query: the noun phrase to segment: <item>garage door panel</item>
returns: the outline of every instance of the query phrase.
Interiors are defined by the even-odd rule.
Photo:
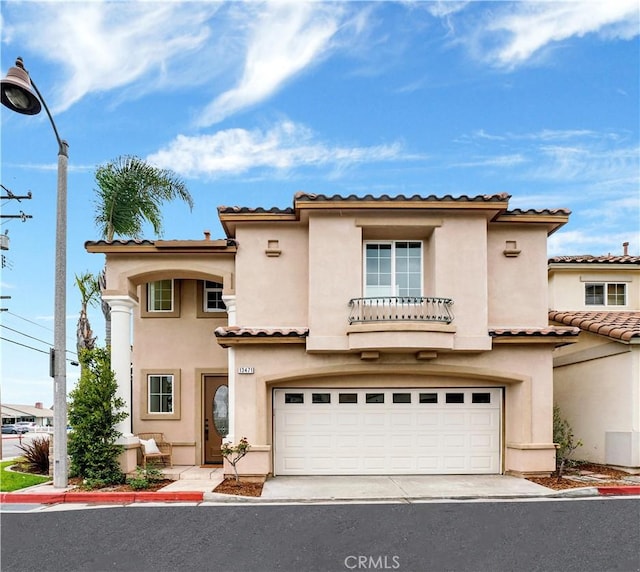
[[[302,389],[274,390],[274,474],[446,474],[499,473],[501,449],[501,388],[396,389]],[[372,394],[368,400],[377,399],[377,403],[367,402],[366,393]],[[350,394],[340,403],[340,394]],[[284,400],[285,392],[294,396]]]

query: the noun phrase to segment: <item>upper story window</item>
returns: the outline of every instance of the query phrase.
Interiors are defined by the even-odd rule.
[[[365,243],[365,297],[388,297],[399,296],[403,297],[422,296],[423,285],[422,280],[422,253],[423,247],[421,241],[374,241]]]
[[[585,283],[585,305],[622,306],[626,305],[626,284],[622,283]]]
[[[160,280],[148,283],[147,286],[147,312],[173,312],[174,308],[174,282],[170,279]]]
[[[226,311],[226,306],[222,298],[223,288],[223,284],[218,282],[210,281],[204,281],[203,288],[203,312],[222,312]]]

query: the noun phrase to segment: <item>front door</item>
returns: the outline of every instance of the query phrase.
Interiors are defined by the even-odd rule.
[[[221,453],[222,440],[228,433],[229,420],[228,409],[228,391],[227,378],[220,376],[204,376],[204,404],[203,408],[204,436],[204,464],[221,464],[223,460]]]

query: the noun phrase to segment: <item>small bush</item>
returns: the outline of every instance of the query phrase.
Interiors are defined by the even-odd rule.
[[[233,467],[235,475],[235,481],[239,483],[239,477],[237,469],[237,464],[248,452],[251,446],[248,442],[247,438],[243,437],[236,446],[229,442],[223,442],[221,448],[221,454]]]
[[[149,488],[154,483],[163,480],[164,476],[160,469],[152,465],[150,465],[145,469],[139,466],[136,468],[136,477],[131,477],[126,481],[133,490],[144,490]]]
[[[27,471],[38,474],[49,475],[49,450],[50,442],[49,437],[36,437],[30,442],[26,442],[17,446],[22,451],[24,460],[21,464]]]
[[[574,462],[570,458],[573,452],[577,449],[582,446],[582,441],[574,439],[573,431],[568,421],[562,417],[561,412],[558,406],[554,406],[553,413],[553,439],[557,446],[556,453],[556,471],[558,480],[561,478],[566,467],[569,466]]]

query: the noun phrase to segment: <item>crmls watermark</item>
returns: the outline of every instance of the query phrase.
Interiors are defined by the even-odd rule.
[[[396,570],[400,568],[400,558],[396,555],[391,556],[387,555],[372,556],[364,555],[349,555],[344,560],[345,567],[350,570]]]

